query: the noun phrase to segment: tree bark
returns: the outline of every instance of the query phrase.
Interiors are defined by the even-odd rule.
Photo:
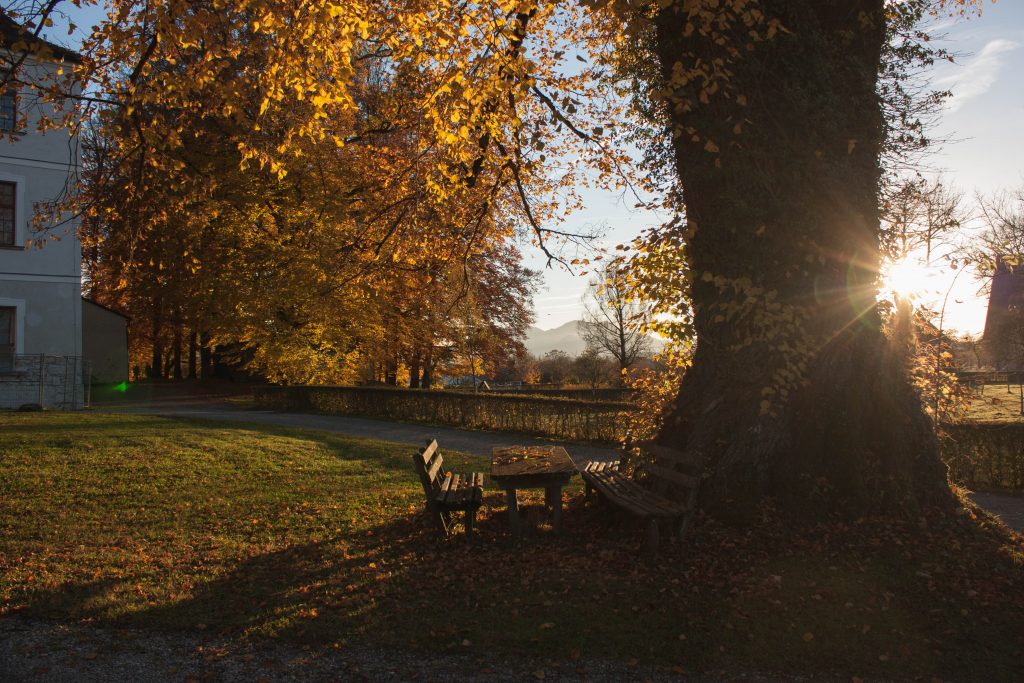
[[[158,380],[163,378],[163,353],[161,336],[162,326],[162,304],[160,296],[156,296],[153,300],[152,305],[152,318],[151,335],[152,341],[150,379]]]
[[[748,510],[766,495],[805,510],[841,508],[849,514],[951,503],[951,496],[931,426],[907,377],[904,361],[883,336],[876,300],[879,263],[879,160],[885,128],[875,87],[885,35],[883,0],[763,0],[757,6],[786,29],[748,50],[750,27],[738,21],[725,30],[724,46],[713,34],[687,30],[688,17],[679,3],[661,12],[656,22],[658,55],[665,83],[671,82],[675,63],[724,59],[732,73],[724,91],[702,98],[703,78],[694,78],[672,91],[670,120],[678,134],[672,144],[687,217],[687,258],[693,276],[692,299],[697,340],[694,360],[657,442],[680,450],[703,467],[707,476],[700,494],[704,507]],[[738,60],[729,47],[740,47]]]
[[[424,389],[430,389],[432,384],[433,376],[433,347],[428,347],[424,354],[422,370],[421,387]]]
[[[421,353],[418,351],[414,351],[410,357],[409,362],[409,388],[420,388],[420,375]]]
[[[180,314],[176,314],[174,318],[174,328],[172,352],[171,374],[174,380],[181,380],[183,376],[182,369],[182,362],[183,336],[182,325],[180,319]]]
[[[200,333],[200,377],[204,380],[208,380],[212,378],[213,374],[213,365],[212,352],[210,346],[210,335],[206,332]]]
[[[384,375],[384,383],[389,386],[397,386],[397,373],[399,364],[397,358],[392,357],[386,361]]]
[[[198,333],[193,329],[190,334],[189,339],[189,347],[187,363],[188,373],[188,378],[193,380],[197,378],[197,369],[196,358],[198,347]]]

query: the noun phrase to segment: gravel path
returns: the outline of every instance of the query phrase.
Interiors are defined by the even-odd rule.
[[[0,616],[0,681],[7,683],[26,681],[49,683],[177,683],[233,682],[408,681],[456,682],[468,680],[488,682],[534,681],[678,681],[730,683],[760,683],[849,682],[849,676],[804,677],[756,673],[693,672],[678,668],[593,659],[553,660],[520,656],[508,657],[469,652],[438,651],[430,654],[402,650],[346,646],[340,649],[321,650],[275,641],[240,642],[194,633],[158,632],[32,620],[16,616]]]
[[[620,454],[615,448],[545,439],[538,437],[497,432],[463,430],[454,428],[354,417],[256,410],[240,408],[214,398],[190,398],[156,399],[144,402],[123,402],[94,405],[96,411],[193,418],[248,423],[269,424],[325,431],[419,446],[431,438],[436,438],[443,448],[490,458],[492,447],[531,444],[562,445],[576,462],[592,460],[617,460]]]
[[[972,501],[999,518],[1009,527],[1020,533],[1024,533],[1024,496],[981,492],[976,492],[969,495]]]
[[[442,447],[489,458],[492,447],[529,444],[551,444],[564,446],[577,463],[592,460],[616,460],[620,456],[615,448],[543,439],[538,437],[495,432],[462,430],[454,428],[364,418],[244,409],[214,397],[172,397],[165,399],[156,398],[142,402],[121,402],[95,405],[97,411],[155,415],[274,425],[320,430],[419,446],[430,438],[436,438]],[[1024,496],[992,493],[972,493],[971,499],[997,516],[1012,529],[1024,534]]]

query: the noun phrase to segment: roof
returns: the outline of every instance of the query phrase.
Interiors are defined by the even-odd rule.
[[[5,12],[0,9],[0,47],[9,46],[21,41],[38,46],[45,46],[56,60],[60,60],[77,63],[82,62],[82,56],[78,53],[56,44],[33,36],[31,31],[13,19]]]
[[[88,303],[98,307],[123,318],[127,320],[131,319],[130,317],[120,312],[83,296],[81,298],[84,303]]]

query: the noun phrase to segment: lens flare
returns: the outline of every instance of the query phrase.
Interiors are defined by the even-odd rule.
[[[915,259],[905,258],[899,261],[887,265],[882,271],[882,293],[891,293],[901,298],[912,299],[918,298],[925,290],[927,285],[928,271],[924,265]]]

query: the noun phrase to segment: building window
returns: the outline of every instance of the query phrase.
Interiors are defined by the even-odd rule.
[[[16,227],[16,205],[17,187],[16,183],[6,182],[0,182],[0,246],[13,246],[15,243]]]
[[[15,349],[16,329],[16,307],[0,307],[0,372],[9,372],[13,367]]]
[[[0,132],[11,133],[15,132],[17,127],[17,92],[14,90],[8,90],[0,95]]]

